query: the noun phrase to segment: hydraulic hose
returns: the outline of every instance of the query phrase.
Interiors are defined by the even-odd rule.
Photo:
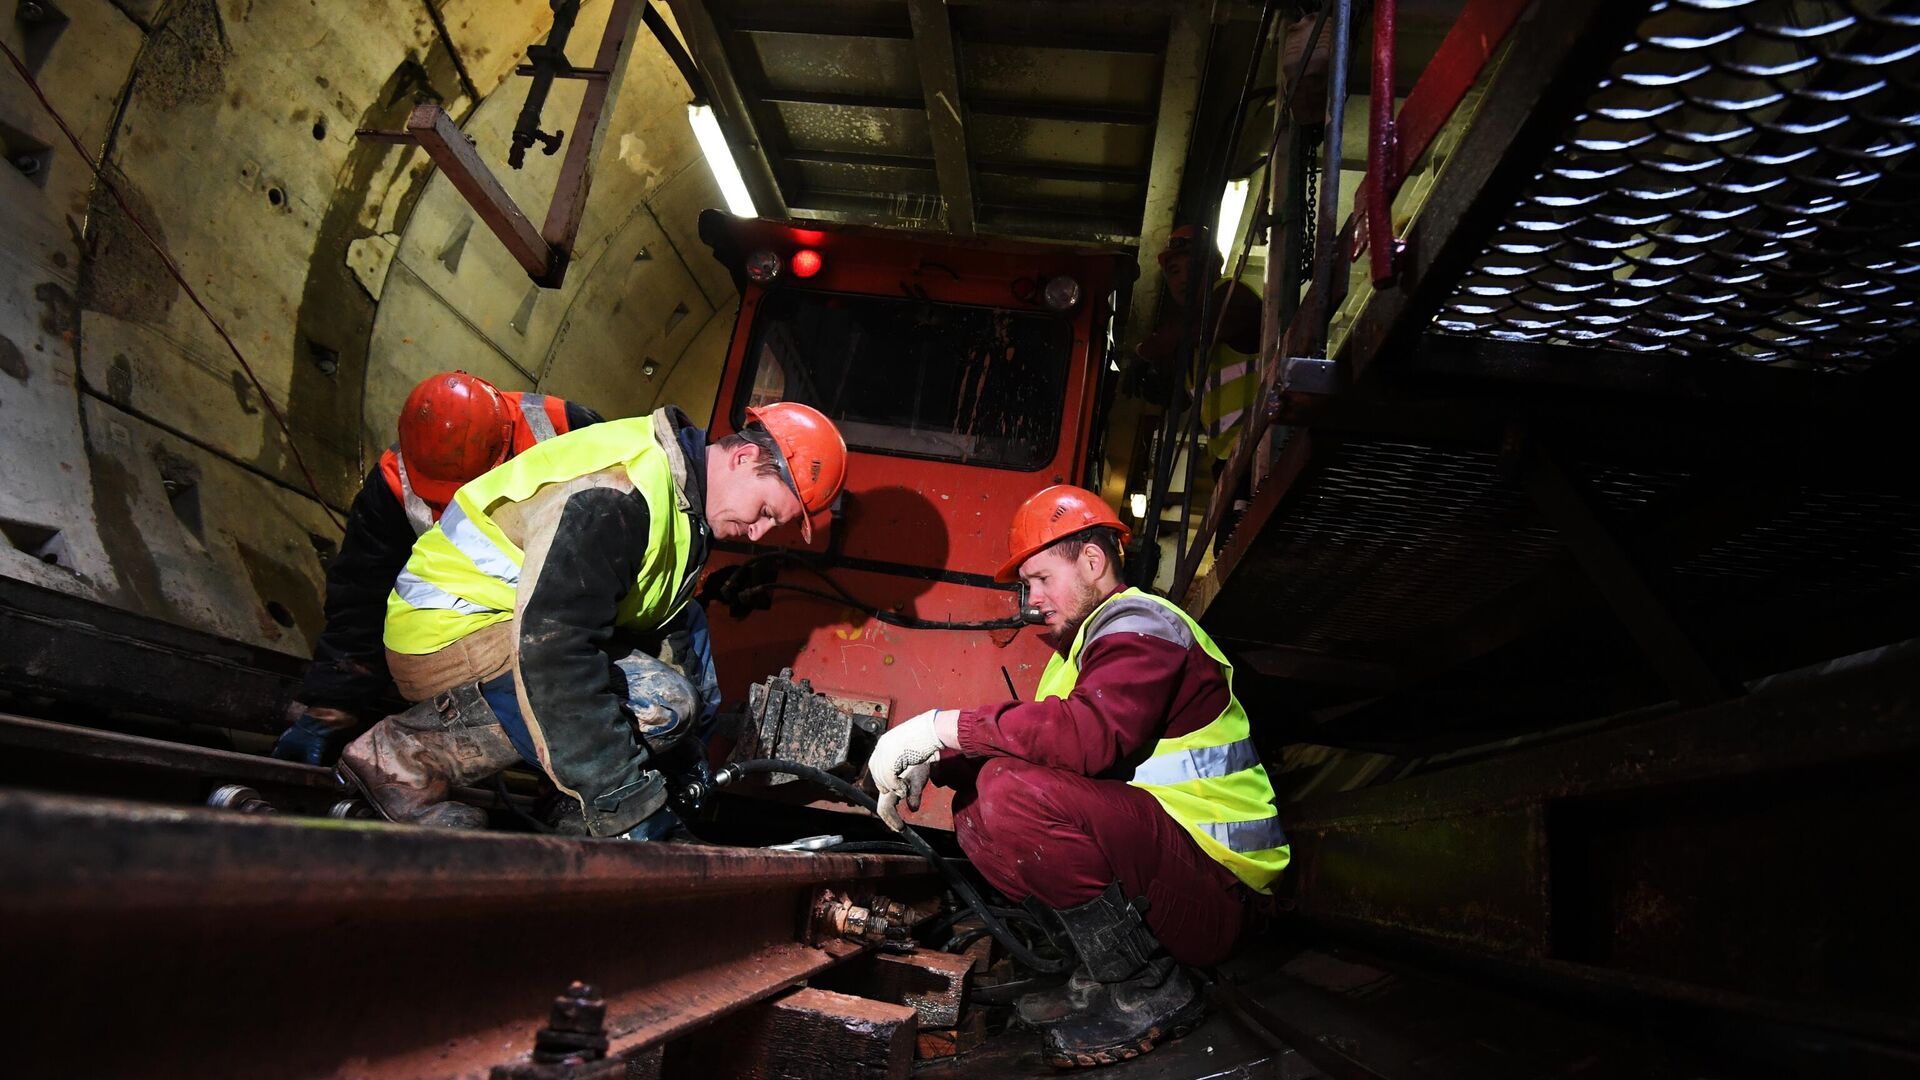
[[[1058,974],[1071,970],[1072,959],[1048,960],[1034,952],[1007,927],[969,881],[948,863],[914,828],[903,824],[897,831],[914,851],[929,860],[946,878],[952,889],[1017,961],[1036,971],[1047,974]],[[754,773],[780,773],[806,780],[833,791],[878,817],[878,807],[875,799],[849,782],[815,767],[776,758],[730,763],[715,773],[715,787],[726,786],[744,775]]]

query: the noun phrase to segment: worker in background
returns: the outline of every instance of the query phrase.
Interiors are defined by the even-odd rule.
[[[1258,356],[1263,316],[1261,296],[1245,283],[1221,277],[1221,259],[1196,226],[1184,225],[1174,229],[1158,258],[1171,302],[1155,331],[1139,344],[1138,353],[1151,369],[1200,396],[1201,427],[1215,480],[1234,450],[1259,390]],[[1192,310],[1197,296],[1192,278],[1196,254],[1203,257],[1204,275],[1216,281],[1203,335],[1219,331],[1198,386],[1193,385],[1186,371],[1174,371],[1181,359],[1181,341],[1191,335],[1198,313]],[[1251,501],[1250,486],[1243,476],[1234,496],[1231,514],[1216,533],[1216,549],[1225,542]]]
[[[389,671],[412,708],[383,720],[345,749],[338,768],[388,820],[446,827],[480,827],[482,811],[448,799],[451,788],[479,781],[522,759],[541,769],[578,808],[561,819],[562,830],[600,837],[660,838],[679,824],[665,799],[705,770],[702,727],[720,705],[703,614],[691,597],[714,538],[757,541],[776,525],[797,521],[810,542],[812,515],[826,510],[844,483],[848,452],[832,421],[806,405],[782,402],[748,409],[745,429],[711,444],[677,407],[593,426],[543,443],[461,487],[438,524],[419,539],[388,600],[384,637]]]
[[[981,874],[1008,897],[1053,911],[1078,952],[1079,964],[1066,985],[1021,999],[1018,1016],[1044,1031],[1048,1060],[1057,1066],[1108,1064],[1134,1055],[1191,1027],[1205,1010],[1201,993],[1182,965],[1211,965],[1226,958],[1242,926],[1245,901],[1266,891],[1290,858],[1270,784],[1250,737],[1249,719],[1231,690],[1232,666],[1204,631],[1174,603],[1120,583],[1118,553],[1129,532],[1111,508],[1085,489],[1057,484],[1030,497],[1015,513],[1008,559],[996,579],[1023,581],[1056,649],[1032,701],[923,712],[883,734],[869,760],[883,818],[898,826],[900,801],[915,809],[928,781],[954,787],[955,838]]]
[[[354,730],[380,714],[395,695],[380,641],[387,597],[416,540],[438,520],[459,486],[544,439],[601,421],[601,416],[584,406],[536,393],[502,392],[485,380],[457,370],[430,375],[410,392],[398,419],[398,442],[384,452],[350,507],[345,537],[326,574],[325,625],[290,712],[292,722],[272,749],[275,758],[330,766]]]

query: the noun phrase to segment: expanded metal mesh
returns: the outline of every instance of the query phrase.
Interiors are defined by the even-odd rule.
[[[1437,330],[1466,335],[1839,368],[1860,368],[1920,341],[1920,157],[1920,2],[1789,2],[1785,0],[1660,0],[1647,9],[1633,36],[1478,261],[1434,319]]]
[[[1677,600],[1703,605],[1734,603],[1759,597],[1813,599],[1841,602],[1907,589],[1920,580],[1920,504],[1910,492],[1884,489],[1840,488],[1828,490],[1804,489],[1783,512],[1727,538],[1672,568]]]
[[[1210,607],[1209,625],[1224,636],[1281,643],[1304,649],[1358,653],[1451,623],[1495,595],[1530,578],[1563,551],[1556,531],[1542,520],[1520,483],[1504,475],[1497,452],[1376,440],[1348,440],[1309,475],[1235,572],[1234,587]],[[1668,497],[1684,483],[1685,474],[1631,469],[1609,464],[1582,463],[1599,504],[1610,517],[1626,520],[1653,500]]]

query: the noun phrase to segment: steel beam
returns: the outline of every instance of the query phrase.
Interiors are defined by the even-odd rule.
[[[784,219],[790,215],[787,200],[769,159],[766,145],[747,99],[735,77],[723,34],[705,0],[668,0],[676,21],[684,34],[711,97],[709,103],[728,138],[729,148],[761,218]]]
[[[957,62],[949,13],[943,0],[909,0],[908,8],[940,190],[946,205],[948,230],[958,236],[972,236],[975,230],[975,212],[965,123],[957,70]]]
[[[1138,274],[1134,283],[1133,301],[1125,323],[1125,335],[1118,347],[1124,352],[1132,349],[1152,331],[1160,303],[1161,277],[1158,256],[1172,230],[1188,156],[1188,146],[1195,122],[1204,67],[1208,27],[1206,13],[1197,3],[1181,3],[1170,10],[1151,164],[1139,231]]]
[[[198,802],[215,783],[241,783],[260,789],[279,811],[323,815],[336,801],[359,799],[358,792],[346,785],[333,769],[284,761],[259,754],[238,752],[0,713],[0,747],[7,751],[0,773],[0,783],[28,781],[38,772],[41,787],[57,787],[65,791],[108,791],[125,796],[131,775],[162,779],[152,786]],[[482,808],[507,808],[496,791],[465,787],[453,789],[455,799]],[[529,808],[534,799],[513,794],[514,801]],[[109,777],[114,783],[109,789],[101,777]]]
[[[1737,687],[1717,674],[1644,579],[1628,554],[1550,453],[1534,447],[1521,469],[1530,494],[1641,650],[1646,659],[1680,701],[1690,704],[1711,703],[1737,694]]]
[[[605,137],[605,114],[608,103],[618,93],[631,53],[636,3],[644,4],[647,0],[613,0],[592,68],[605,73],[605,77],[585,80],[582,98],[541,234],[555,257],[549,273],[535,280],[546,287],[558,287],[566,272],[582,220],[591,183],[593,166]]]
[[[824,887],[912,900],[931,879],[922,860],[439,831],[366,822],[315,823],[0,791],[0,927],[12,1068],[34,1076],[68,1072],[152,1076],[329,1075],[483,1077],[495,1066],[523,1066],[555,993],[577,978],[602,988],[615,1054],[635,1052],[794,984],[859,949],[850,943],[807,944],[809,911]],[[101,1018],[111,1018],[114,1039],[99,1038]]]
[[[159,716],[186,716],[199,723],[272,734],[279,731],[286,708],[300,682],[303,660],[13,579],[0,578],[0,661],[0,688],[14,695],[48,698],[102,712],[124,711]]]
[[[546,278],[554,260],[551,247],[496,178],[447,113],[436,103],[418,104],[407,119],[406,130],[418,142],[530,277],[539,282]]]
[[[1920,1042],[1910,962],[1920,942],[1909,914],[1920,896],[1889,854],[1918,823],[1909,793],[1911,771],[1920,760],[1920,678],[1911,664],[1891,655],[1885,663],[1808,680],[1700,709],[1666,715],[1282,808],[1294,858],[1282,883],[1301,917],[1543,984],[1600,994],[1643,1008],[1687,1007],[1913,1045]]]

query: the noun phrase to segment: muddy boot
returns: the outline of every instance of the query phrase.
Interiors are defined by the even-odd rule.
[[[1185,1034],[1205,1015],[1205,1000],[1191,977],[1164,951],[1116,883],[1093,901],[1057,912],[1095,985],[1086,994],[1085,1003],[1044,1028],[1045,1055],[1050,1065],[1063,1068],[1104,1065],[1130,1059],[1153,1049],[1159,1042]]]
[[[450,789],[484,779],[521,759],[474,683],[441,693],[377,724],[343,751],[337,770],[342,777],[356,787],[387,820],[443,828],[478,829],[488,821],[484,810],[449,800]]]
[[[1101,985],[1083,965],[1075,968],[1067,981],[1054,986],[1024,994],[1015,1003],[1015,1015],[1024,1024],[1037,1028],[1056,1022],[1087,1007],[1095,990]]]
[[[1016,1019],[1028,1026],[1038,1028],[1057,1021],[1075,1011],[1085,1008],[1094,989],[1100,985],[1082,963],[1077,963],[1066,980],[1020,996],[1014,1006]],[[1022,901],[1022,907],[1035,916],[1042,927],[1057,938],[1059,931],[1059,921],[1052,909],[1030,896]]]

